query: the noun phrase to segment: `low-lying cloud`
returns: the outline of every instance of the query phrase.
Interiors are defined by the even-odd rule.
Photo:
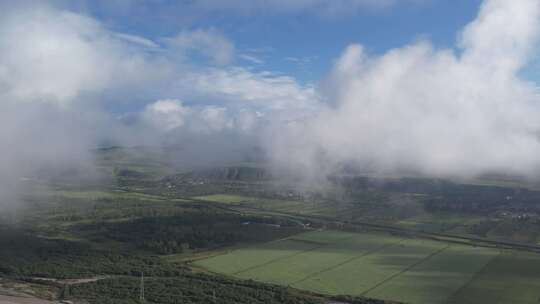
[[[40,3],[29,3],[20,5],[1,5],[0,23],[0,208],[14,205],[20,192],[21,182],[38,175],[46,177],[60,171],[76,168],[84,168],[87,175],[91,175],[92,156],[90,150],[95,148],[102,136],[106,134],[110,122],[109,115],[101,110],[101,98],[106,91],[126,90],[142,83],[149,84],[161,78],[168,71],[162,66],[153,64],[139,48],[110,32],[94,19],[67,11],[55,9]]]
[[[540,3],[536,0],[485,0],[477,17],[459,35],[454,49],[438,49],[425,39],[381,54],[371,54],[360,44],[350,44],[336,61],[328,76],[318,84],[303,84],[289,76],[235,65],[236,45],[217,29],[180,29],[176,35],[154,39],[113,31],[95,18],[31,1],[20,7],[0,5],[0,181],[0,202],[16,201],[15,184],[23,177],[45,169],[92,163],[90,150],[104,142],[126,145],[146,144],[178,147],[178,158],[183,163],[217,163],[229,160],[240,160],[244,152],[262,147],[273,167],[306,176],[322,177],[346,168],[380,172],[411,172],[431,176],[472,177],[488,172],[500,172],[537,177],[540,167],[540,96],[536,84],[522,79],[519,72],[535,57],[540,27]],[[116,105],[131,105],[127,111],[114,111]],[[317,7],[317,0],[304,5]],[[371,1],[358,1],[360,6]]]
[[[270,146],[277,164],[282,164],[299,171],[331,171],[346,165],[373,171],[411,171],[427,175],[469,177],[489,172],[498,172],[538,176],[540,165],[540,98],[538,89],[534,83],[520,79],[519,72],[535,54],[540,28],[540,2],[533,0],[508,1],[504,0],[488,0],[483,3],[478,17],[463,30],[458,39],[456,49],[437,49],[428,41],[419,41],[403,47],[391,50],[380,56],[368,54],[360,44],[351,44],[337,61],[331,74],[323,86],[328,108],[312,118],[286,127]],[[284,134],[292,134],[288,139],[280,136]]]

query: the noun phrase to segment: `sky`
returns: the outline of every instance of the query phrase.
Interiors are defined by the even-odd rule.
[[[249,151],[262,151],[265,163],[275,171],[288,171],[311,180],[352,169],[362,172],[407,172],[424,176],[472,178],[492,172],[538,178],[540,170],[540,65],[538,44],[540,36],[540,0],[251,0],[169,0],[49,0],[0,1],[0,201],[13,199],[17,181],[26,176],[74,167],[93,168],[92,149],[108,145],[174,147],[178,160],[185,164],[209,164],[241,161]]]
[[[168,49],[167,39],[186,32],[209,32],[225,40],[233,48],[226,64],[254,71],[289,76],[302,85],[318,85],[328,74],[336,60],[347,46],[353,43],[362,44],[370,54],[379,55],[388,51],[419,40],[428,40],[437,48],[450,48],[460,53],[456,43],[461,29],[475,18],[482,4],[482,0],[347,0],[329,1],[325,0],[273,1],[210,0],[184,1],[159,0],[147,1],[130,0],[94,1],[80,0],[74,1],[50,1],[51,6],[94,18],[110,31],[143,39],[162,49]],[[119,113],[138,110],[148,103],[148,97],[136,102],[123,103],[118,101],[107,103],[108,110]],[[520,72],[522,77],[535,82],[540,82],[540,60],[532,60]],[[191,64],[207,65],[209,59],[196,50],[186,53]]]
[[[158,43],[164,37],[171,37],[184,30],[211,29],[217,30],[235,45],[237,53],[233,64],[290,75],[302,83],[316,82],[322,78],[345,47],[352,43],[362,43],[373,53],[382,53],[415,40],[429,38],[437,47],[454,47],[456,36],[460,29],[474,18],[482,1],[477,0],[408,0],[386,1],[355,0],[321,1],[316,0],[284,1],[179,1],[94,1],[71,3],[72,9],[91,15],[105,23],[110,29],[146,38]]]

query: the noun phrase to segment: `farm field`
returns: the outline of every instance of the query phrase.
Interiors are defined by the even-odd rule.
[[[208,195],[193,197],[194,199],[207,200],[205,201],[217,202],[234,204],[243,203],[257,202],[262,200],[263,199],[251,197],[238,195],[226,194],[210,194],[212,195]]]
[[[235,250],[228,253],[195,262],[199,266],[213,272],[222,273],[240,278],[291,286],[296,288],[328,294],[347,294],[412,303],[537,303],[540,296],[540,256],[532,253],[518,252],[440,242],[372,233],[354,233],[331,231],[313,231],[264,244]]]
[[[160,196],[133,192],[119,191],[57,191],[52,195],[59,196],[66,198],[81,199],[91,200],[108,199],[128,199],[135,200],[158,201],[162,201],[167,199]]]
[[[192,197],[192,199],[235,205],[244,205],[253,208],[259,208],[274,211],[292,213],[302,215],[327,215],[337,216],[340,211],[335,204],[330,204],[318,203],[310,201],[300,201],[264,198],[229,194],[211,194],[213,195],[208,195]],[[341,210],[342,213],[345,210]]]
[[[540,299],[540,261],[539,256],[531,253],[521,253],[508,251],[502,253],[490,262],[488,266],[481,271],[463,288],[452,297],[450,303],[455,304],[471,304],[478,303],[473,300],[481,297],[487,303],[499,304],[506,303],[526,304],[531,303],[538,303]]]
[[[287,200],[273,199],[254,197],[238,195],[228,194],[213,194],[209,195],[193,197],[193,199],[198,199],[207,201],[224,203],[233,204],[248,204],[255,207],[270,207],[279,209],[282,208],[288,208],[292,209],[299,208],[302,206],[306,206],[304,202],[293,201]]]

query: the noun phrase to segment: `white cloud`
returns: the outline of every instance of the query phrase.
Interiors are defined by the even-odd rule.
[[[238,111],[237,115],[234,121],[236,128],[240,131],[246,133],[252,133],[257,130],[257,129],[261,124],[264,120],[264,115],[260,112],[243,109],[243,110]]]
[[[519,79],[518,74],[530,58],[538,40],[540,3],[536,0],[486,0],[478,18],[464,30],[458,41],[459,50],[437,50],[429,42],[423,41],[390,51],[380,56],[371,56],[359,45],[350,45],[337,61],[329,78],[323,85],[323,97],[313,85],[300,83],[293,77],[232,66],[212,67],[191,60],[201,54],[216,64],[228,64],[234,60],[234,45],[216,29],[182,31],[175,37],[160,41],[161,47],[152,40],[111,31],[94,19],[70,12],[43,7],[3,12],[0,21],[0,155],[0,181],[5,181],[23,164],[36,169],[40,164],[56,163],[95,144],[98,138],[108,132],[143,140],[156,134],[182,142],[198,142],[188,148],[195,158],[203,151],[216,160],[221,157],[219,145],[227,146],[230,154],[239,157],[238,149],[255,145],[257,136],[280,165],[311,172],[321,169],[334,169],[341,165],[374,166],[382,170],[406,168],[434,175],[471,175],[492,170],[531,173],[540,168],[540,108],[540,98],[534,85]],[[99,113],[89,115],[93,102],[116,97],[157,100],[135,116],[143,122],[118,131]],[[370,1],[305,1],[212,2],[215,7],[240,5],[292,12],[350,5],[352,9],[368,6]]]
[[[139,45],[143,47],[154,49],[159,48],[159,45],[153,41],[149,39],[135,35],[126,34],[122,33],[115,33],[115,36],[126,41]]]
[[[264,64],[264,60],[261,59],[255,56],[248,54],[240,54],[239,56],[240,58],[253,64],[258,64],[256,65]]]
[[[160,130],[169,131],[182,127],[185,124],[188,117],[192,112],[189,108],[185,107],[181,101],[172,99],[166,99],[164,100],[159,100],[151,104],[147,105],[143,113],[143,119],[148,123]]]
[[[480,65],[482,69],[491,66],[491,71],[510,76],[516,73],[518,69],[522,68],[525,62],[530,60],[531,53],[537,45],[539,31],[538,27],[540,15],[540,2],[532,0],[507,1],[503,0],[492,0],[483,2],[478,18],[467,26],[460,37],[459,45],[464,49],[463,61],[471,65]]]
[[[165,40],[172,52],[175,52],[177,56],[183,57],[188,55],[193,52],[202,54],[212,60],[215,64],[222,65],[230,63],[233,59],[234,55],[234,44],[227,39],[224,35],[217,30],[212,28],[207,30],[199,29],[191,31],[182,31],[174,37],[165,39]]]
[[[0,68],[4,71],[3,76],[0,80],[0,86],[6,88],[9,95],[21,99],[33,99],[37,97],[50,97],[61,101],[75,97],[81,90],[93,90],[105,88],[109,79],[106,65],[101,69],[96,68],[104,59],[101,53],[94,50],[92,43],[106,43],[107,37],[102,35],[98,25],[90,19],[66,12],[39,11],[34,13],[21,13],[2,21],[0,29]],[[51,75],[53,69],[55,73]]]
[[[270,117],[267,113],[281,111],[292,116],[315,107],[317,100],[313,87],[299,85],[295,79],[266,72],[254,72],[244,68],[224,67],[206,67],[205,63],[193,63],[192,58],[202,54],[218,64],[230,63],[234,56],[234,46],[216,30],[183,31],[171,39],[161,40],[162,46],[145,38],[111,31],[98,21],[86,16],[46,6],[31,5],[23,8],[15,6],[0,12],[0,167],[0,204],[7,199],[15,199],[14,185],[22,175],[32,175],[44,168],[55,169],[70,165],[88,165],[91,161],[90,150],[103,140],[134,144],[182,143],[185,163],[197,158],[203,160],[242,159],[243,149],[251,149],[256,145],[255,136]],[[141,113],[122,115],[124,119],[114,123],[108,114],[96,109],[108,101],[128,103],[134,98],[138,103],[143,98],[158,100],[145,107]],[[174,98],[163,99],[163,94]]]
[[[303,114],[297,112],[306,111],[315,111],[319,105],[319,98],[313,86],[309,85],[304,86],[298,83],[294,78],[282,75],[278,75],[268,72],[255,72],[239,67],[233,67],[224,69],[208,69],[190,75],[188,79],[182,80],[183,88],[190,88],[200,93],[206,94],[209,98],[213,98],[231,104],[236,104],[240,103],[245,106],[254,107],[258,107],[262,109],[274,111],[288,111],[292,115]]]
[[[221,131],[233,128],[233,120],[228,117],[227,113],[226,108],[214,106],[207,106],[202,109],[199,114],[199,119],[202,123],[202,127],[199,131],[208,132],[212,132]]]
[[[140,50],[104,27],[94,19],[67,11],[51,8],[40,2],[33,5],[3,5],[0,14],[0,206],[13,203],[17,197],[17,182],[21,176],[47,172],[44,176],[53,175],[55,170],[84,167],[90,176],[92,158],[89,148],[94,148],[101,137],[109,135],[103,130],[110,132],[106,114],[96,110],[104,93],[136,86],[141,83],[149,85],[166,73],[161,64],[154,65]]]
[[[180,152],[191,151],[184,157],[189,164],[190,157],[218,160],[229,155],[236,160],[242,157],[242,148],[251,149],[255,143],[253,136],[260,128],[265,116],[257,112],[258,108],[263,112],[278,108],[288,111],[290,107],[300,109],[311,101],[305,95],[314,96],[313,88],[301,86],[292,78],[264,73],[256,73],[240,68],[205,68],[205,63],[193,63],[192,59],[201,54],[220,64],[230,63],[234,56],[234,46],[216,30],[183,31],[173,38],[163,41],[161,46],[145,38],[112,31],[96,20],[80,14],[37,4],[22,7],[1,5],[8,10],[0,11],[0,130],[0,202],[14,192],[12,184],[23,174],[34,174],[43,167],[62,167],[67,164],[79,164],[84,157],[90,163],[89,149],[95,147],[102,139],[132,144],[181,143],[194,143]],[[144,99],[158,101],[145,107],[142,113],[123,115],[122,123],[111,121],[109,114],[96,110],[107,100],[126,104],[134,98],[137,103]],[[181,97],[185,95],[198,97],[195,101]],[[170,84],[182,84],[179,92]],[[218,81],[218,87],[212,86],[211,81]],[[174,99],[162,99],[163,95]]]
[[[37,100],[66,105],[82,94],[97,93],[110,88],[141,82],[146,82],[156,75],[160,67],[154,66],[150,69],[144,55],[134,50],[124,41],[126,36],[120,40],[117,33],[110,32],[94,19],[70,12],[43,7],[36,7],[32,10],[15,8],[8,14],[4,14],[0,24],[0,86],[5,100],[33,101]]]
[[[228,132],[240,134],[250,134],[257,130],[262,122],[263,115],[258,112],[246,109],[236,111],[232,111],[227,108],[213,105],[205,106],[185,106],[181,101],[174,99],[159,100],[146,106],[145,110],[141,114],[142,122],[146,125],[159,132],[163,132],[170,136],[176,134],[199,136]]]
[[[511,172],[537,176],[540,172],[540,100],[535,85],[520,79],[517,74],[530,58],[531,52],[536,45],[540,28],[540,2],[536,0],[486,0],[476,20],[466,27],[459,40],[462,51],[457,53],[453,50],[436,50],[429,42],[423,41],[390,51],[381,56],[369,56],[360,45],[350,45],[335,64],[334,70],[325,87],[326,96],[330,101],[330,108],[321,112],[316,118],[293,124],[280,131],[269,148],[273,150],[278,162],[299,170],[332,169],[344,164],[381,170],[414,170],[427,175],[469,176],[492,171]]]

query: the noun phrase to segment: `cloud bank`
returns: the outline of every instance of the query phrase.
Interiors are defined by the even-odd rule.
[[[456,49],[436,49],[427,41],[421,41],[389,51],[381,56],[370,56],[360,44],[350,45],[337,61],[329,78],[323,86],[329,106],[315,117],[287,127],[278,134],[292,134],[289,139],[277,136],[271,146],[276,164],[306,172],[318,171],[327,172],[346,166],[384,172],[405,171],[434,176],[470,177],[490,172],[498,172],[536,176],[540,173],[540,96],[535,84],[519,79],[519,72],[535,54],[540,28],[540,2],[535,0],[506,1],[502,0],[487,0],[483,4],[477,18],[460,33]]]
[[[253,72],[246,68],[231,66],[235,56],[235,46],[217,29],[181,29],[173,37],[161,37],[154,40],[111,30],[97,19],[42,2],[24,1],[16,5],[0,5],[0,155],[0,206],[14,205],[23,190],[21,181],[38,176],[47,178],[65,170],[78,168],[88,173],[93,161],[91,150],[104,143],[124,145],[171,145],[178,148],[178,163],[197,163],[241,160],[243,150],[252,149],[257,143],[255,134],[260,130],[265,113],[274,108],[288,108],[287,104],[296,100],[307,101],[302,94],[306,91],[313,95],[313,89],[300,85],[292,78],[265,72]],[[146,104],[134,112],[118,114],[105,109],[142,102]]]
[[[107,92],[126,91],[143,83],[148,85],[163,78],[167,69],[149,59],[139,47],[103,27],[101,23],[89,17],[62,10],[55,9],[41,3],[31,4],[32,10],[28,9],[28,3],[10,6],[2,5],[0,16],[0,210],[8,205],[13,206],[24,185],[22,181],[39,176],[47,178],[66,170],[79,169],[84,170],[87,176],[92,174],[92,156],[90,150],[96,147],[100,139],[112,125],[108,114],[101,110],[101,99]]]
[[[540,32],[540,3],[536,0],[485,0],[476,18],[459,33],[454,49],[438,49],[428,41],[422,40],[378,55],[369,54],[361,44],[350,44],[336,61],[328,76],[318,84],[303,84],[290,76],[238,65],[235,44],[217,29],[180,29],[174,36],[151,39],[111,30],[95,18],[38,2],[28,2],[20,6],[1,5],[0,28],[0,201],[5,204],[16,199],[16,186],[21,178],[41,172],[92,163],[91,149],[103,142],[128,145],[145,144],[175,146],[181,163],[216,163],[241,159],[245,152],[262,146],[273,167],[301,175],[322,177],[346,168],[374,172],[412,172],[429,176],[472,177],[489,172],[500,172],[538,177],[540,166],[540,96],[537,86],[520,78],[520,71],[535,57]],[[245,7],[279,4],[291,11],[347,2],[301,1],[295,3],[255,1]],[[196,5],[236,6],[241,4],[231,1],[206,3],[200,0]],[[109,109],[128,104],[135,109],[118,113]],[[368,5],[371,1],[356,1],[354,5]]]

